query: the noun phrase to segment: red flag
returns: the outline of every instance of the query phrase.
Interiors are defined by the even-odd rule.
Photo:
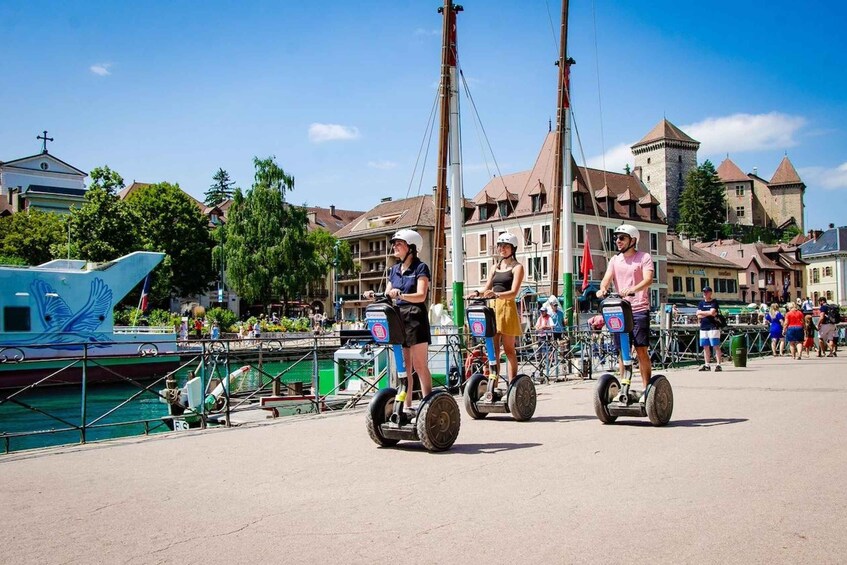
[[[581,265],[583,273],[582,291],[585,291],[589,284],[589,273],[593,268],[593,264],[588,237],[586,233],[583,251],[582,263]]]

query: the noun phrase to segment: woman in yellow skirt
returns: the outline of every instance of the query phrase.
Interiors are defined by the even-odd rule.
[[[510,382],[517,375],[517,357],[515,347],[515,338],[522,334],[520,322],[515,301],[524,279],[524,267],[514,258],[518,245],[518,237],[505,231],[497,238],[497,248],[501,258],[495,270],[482,290],[477,290],[472,296],[481,296],[495,299],[494,307],[497,330],[494,340],[494,348],[497,355],[497,373],[500,374],[500,359],[499,355],[501,344],[506,355],[508,364],[508,378]]]

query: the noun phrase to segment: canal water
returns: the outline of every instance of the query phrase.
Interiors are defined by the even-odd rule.
[[[81,426],[83,415],[82,391],[80,386],[60,386],[34,389],[3,402],[4,395],[0,393],[0,453],[50,446],[79,443],[82,433],[77,429],[66,429]],[[126,383],[90,385],[87,390],[85,406],[85,421],[88,427],[85,432],[86,442],[149,433],[161,433],[169,430],[161,418],[168,415],[168,408],[154,392],[144,392],[137,398],[127,401],[140,392],[139,388]],[[313,362],[264,362],[262,370],[271,375],[285,374],[281,380],[285,383],[299,382],[312,383]],[[321,379],[321,391],[331,388],[334,365],[332,359],[317,360]],[[260,384],[260,380],[265,379],[259,371],[252,369],[240,385],[247,390],[255,390]],[[186,368],[177,375],[180,387],[187,381],[189,369]],[[152,388],[157,392],[165,386],[163,382]],[[232,392],[239,392],[234,383]],[[9,395],[15,391],[4,391]]]

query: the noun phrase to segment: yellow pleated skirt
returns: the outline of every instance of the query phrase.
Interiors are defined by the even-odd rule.
[[[514,299],[495,299],[494,310],[495,308],[495,316],[497,327],[497,332],[502,334],[516,337],[521,335],[521,327],[516,305]]]

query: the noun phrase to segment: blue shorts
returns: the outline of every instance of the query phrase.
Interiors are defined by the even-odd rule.
[[[630,344],[637,347],[649,347],[650,325],[650,314],[648,310],[643,312],[633,313],[633,321],[634,323],[633,330],[630,334]],[[613,338],[615,345],[616,351],[620,352],[620,333],[612,333]]]
[[[720,346],[721,337],[721,333],[720,329],[711,329],[709,330],[700,330],[699,335],[699,342],[701,347],[705,347],[708,346],[712,347],[716,347]]]

